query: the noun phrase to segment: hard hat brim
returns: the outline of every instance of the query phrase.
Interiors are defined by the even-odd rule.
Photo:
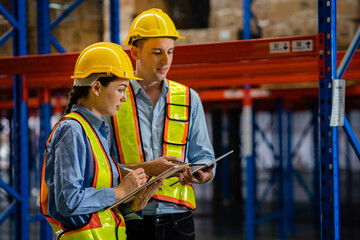
[[[86,78],[92,74],[95,73],[101,73],[114,74],[116,77],[126,79],[143,80],[143,79],[136,77],[132,74],[129,76],[126,71],[122,71],[118,69],[113,67],[98,66],[94,66],[89,68],[84,72],[75,72],[73,76],[70,77],[74,79],[77,78]]]

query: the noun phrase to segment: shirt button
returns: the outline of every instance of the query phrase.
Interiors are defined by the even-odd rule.
[[[160,221],[157,217],[155,220],[155,223],[159,223]]]
[[[154,150],[158,150],[158,146],[153,147],[156,149]]]

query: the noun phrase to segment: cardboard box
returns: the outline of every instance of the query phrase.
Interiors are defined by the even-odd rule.
[[[165,13],[169,14],[170,10],[169,1],[163,0],[145,0],[147,1],[139,0],[135,0],[135,10],[133,18],[134,18],[139,14],[142,12],[151,8],[158,8],[162,9]]]
[[[350,44],[353,39],[356,32],[360,25],[360,21],[353,20],[346,18],[337,18],[337,46],[339,50],[346,50]]]
[[[232,27],[242,27],[243,23],[243,13],[242,8],[238,9],[239,8],[226,8],[222,9],[218,9],[217,11],[211,11],[209,23],[209,28],[213,28]]]
[[[360,1],[358,0],[340,0],[342,1],[337,1],[337,16],[340,18],[359,19],[360,19]]]
[[[287,20],[293,17],[293,15],[297,12],[307,10],[312,10],[317,13],[317,1],[313,0],[273,0],[269,3],[268,10],[269,11],[268,16],[267,16],[269,20],[274,21]]]
[[[260,21],[265,20],[270,18],[268,18],[269,12],[269,6],[271,3],[271,1],[267,0],[256,0],[252,2],[251,9],[256,18]]]
[[[272,22],[267,26],[262,29],[262,37],[264,38],[275,37],[298,36],[307,35],[313,35],[317,34],[317,19],[305,19],[307,20],[297,21],[292,20],[284,21],[280,21]]]

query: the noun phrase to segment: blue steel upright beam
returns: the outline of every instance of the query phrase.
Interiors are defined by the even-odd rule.
[[[38,27],[37,31],[38,37],[38,54],[51,54],[51,36],[50,23],[49,0],[37,0],[37,23]],[[39,91],[40,104],[39,107],[40,131],[39,142],[39,149],[40,155],[38,160],[37,158],[39,169],[41,169],[43,161],[43,154],[45,150],[45,145],[47,138],[51,132],[51,116],[50,93],[48,88]],[[46,219],[44,217],[40,218],[40,240],[52,239],[53,231]],[[40,183],[41,171],[38,176],[39,183]]]
[[[40,100],[39,111],[40,126],[39,147],[39,151],[40,153],[38,161],[37,159],[38,164],[36,169],[40,169],[38,176],[37,174],[38,185],[40,185],[41,177],[41,171],[43,164],[43,154],[45,151],[45,147],[46,141],[51,132],[51,118],[52,110],[50,102],[50,89],[46,88],[39,91],[39,96]],[[40,223],[40,240],[52,239],[53,235],[53,231],[51,227],[45,217],[41,214],[39,217]]]
[[[12,0],[12,5],[13,13],[14,17],[17,22],[16,26],[14,26],[15,28],[15,34],[13,38],[13,55],[16,56],[22,56],[27,55],[27,41],[26,20],[26,15],[27,17],[26,10],[26,0]]]
[[[252,0],[243,0],[243,38],[244,40],[251,39],[251,21],[250,23],[251,17],[251,4]]]
[[[286,237],[295,235],[294,222],[294,182],[293,177],[294,175],[292,159],[293,159],[292,150],[292,114],[290,110],[286,110],[286,122],[287,132],[286,136],[287,138],[287,142],[286,147],[287,145],[286,157],[286,166],[284,166],[285,174],[285,189],[284,193],[285,211],[285,219],[286,227],[285,229]]]
[[[320,47],[323,43],[324,48],[320,50],[320,61],[324,61],[324,66],[320,67],[319,88],[320,140],[321,182],[321,239],[340,239],[339,204],[338,168],[338,158],[337,127],[330,127],[330,119],[332,103],[332,80],[337,78],[336,69],[336,0],[329,1],[323,0],[318,0],[319,33],[325,37],[320,38]]]
[[[38,54],[48,54],[51,52],[50,35],[50,25],[49,4],[49,0],[37,0],[37,38]]]
[[[26,90],[24,86],[24,76],[14,76],[13,85],[14,107],[14,177],[15,190],[20,193],[22,201],[17,202],[16,215],[15,237],[22,240],[29,239],[29,223],[28,219],[29,215],[29,166],[29,151],[28,128],[28,117],[26,95]],[[15,31],[15,34],[13,38],[13,56],[23,56],[27,54],[26,9],[27,9],[26,0],[12,0],[12,7],[14,19],[17,21],[18,26]]]
[[[313,151],[314,157],[313,178],[313,189],[314,194],[313,205],[313,210],[314,226],[318,229],[319,229],[321,221],[320,199],[320,165],[319,150],[319,124],[317,118],[315,115],[317,116],[317,108],[316,110],[314,106],[312,109],[313,118],[313,135],[312,133],[313,139]]]
[[[15,198],[11,205],[0,215],[0,224],[2,224],[7,218],[15,213],[16,217],[15,225],[16,239],[28,239],[29,225],[27,218],[29,211],[29,199],[27,183],[28,183],[28,168],[26,164],[28,161],[28,149],[27,122],[24,124],[27,119],[26,104],[23,100],[22,83],[22,76],[14,76],[13,81],[14,111],[12,134],[13,132],[12,144],[9,146],[13,147],[12,155],[10,157],[10,166],[13,166],[13,171],[10,171],[10,185],[7,184],[1,181],[1,187],[7,189],[5,190]],[[0,3],[0,11],[6,18],[13,27],[0,39],[0,46],[7,42],[12,36],[13,40],[13,56],[22,56],[27,54],[26,25],[26,0],[12,0],[12,15]],[[9,186],[13,185],[14,190]],[[11,179],[14,179],[13,184],[12,183]]]
[[[245,182],[246,186],[245,214],[245,240],[255,240],[255,226],[256,222],[255,217],[256,190],[256,170],[254,154],[254,147],[255,143],[254,139],[253,108],[252,101],[250,97],[250,91],[249,87],[244,89],[245,95],[243,103],[242,122],[242,129],[241,129],[243,137],[242,141],[243,149],[243,155],[246,165],[246,178]]]
[[[285,144],[283,140],[283,104],[282,99],[277,99],[277,123],[278,145],[278,155],[277,153],[278,158],[276,160],[276,166],[278,174],[277,175],[277,187],[278,185],[277,192],[278,200],[277,204],[278,206],[278,210],[280,213],[279,223],[278,226],[278,239],[285,239],[286,231],[285,207],[284,204],[285,204],[284,197],[284,184],[285,180],[284,171],[284,153],[283,149]]]
[[[119,4],[119,0],[110,0],[110,33],[111,42],[118,44],[120,44],[120,13],[119,15],[120,9]]]
[[[340,199],[339,176],[339,170],[338,147],[338,127],[332,127],[333,135],[332,133],[333,139],[333,146],[332,150],[333,156],[333,191],[334,197],[333,195],[334,202],[333,206],[334,214],[334,240],[340,240]],[[336,19],[336,0],[332,0],[330,3],[330,10],[331,40],[331,80],[337,79],[337,50],[336,27],[337,22]]]

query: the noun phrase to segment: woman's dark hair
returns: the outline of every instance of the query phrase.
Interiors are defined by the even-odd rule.
[[[85,98],[88,96],[90,88],[92,87],[88,86],[73,86],[70,91],[69,94],[69,102],[65,110],[64,115],[65,115],[71,112],[71,109],[73,105],[77,103],[79,99],[83,97]],[[102,77],[97,80],[98,81],[100,82],[102,86],[106,87],[109,83],[117,79],[119,79],[115,76],[111,77]]]

